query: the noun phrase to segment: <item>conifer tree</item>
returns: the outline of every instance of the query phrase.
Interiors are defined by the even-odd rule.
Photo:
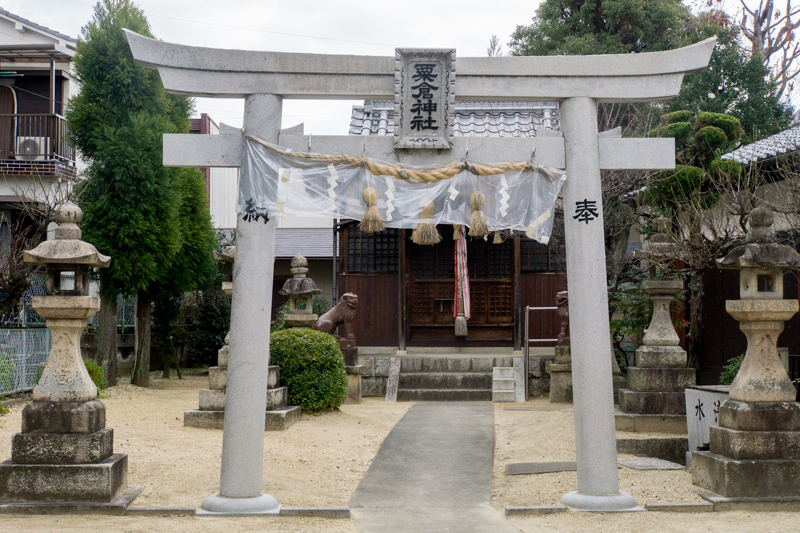
[[[111,267],[101,272],[101,293],[106,312],[101,312],[101,331],[105,331],[107,343],[100,350],[112,382],[116,377],[116,348],[110,344],[116,340],[116,294],[120,293],[137,295],[136,349],[131,383],[146,387],[149,382],[151,304],[156,295],[167,287],[176,293],[203,285],[214,270],[212,254],[214,237],[201,177],[197,169],[170,169],[162,166],[162,137],[164,133],[188,132],[192,101],[187,98],[167,94],[156,72],[136,66],[121,29],[126,28],[149,37],[153,37],[144,13],[129,0],[102,0],[96,5],[92,20],[83,28],[74,62],[77,78],[81,85],[81,93],[70,101],[67,113],[72,139],[88,164],[85,174],[86,179],[78,188],[84,212],[84,238],[112,257]]]

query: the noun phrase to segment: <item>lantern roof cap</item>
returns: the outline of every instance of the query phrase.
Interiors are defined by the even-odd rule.
[[[82,210],[76,205],[71,202],[67,202],[58,208],[54,220],[59,224],[55,231],[55,239],[42,242],[32,250],[23,252],[23,258],[25,262],[39,265],[60,264],[83,265],[90,267],[107,268],[112,258],[99,253],[95,246],[82,240],[79,225],[82,220]]]
[[[749,216],[749,228],[743,244],[734,248],[723,258],[717,260],[717,268],[728,269],[759,268],[776,268],[780,269],[800,267],[800,254],[792,247],[777,243],[773,227],[774,217],[772,212],[763,206],[752,210]]]
[[[214,251],[213,254],[215,260],[229,263],[233,263],[235,259],[236,250],[236,246],[227,246],[220,252]]]

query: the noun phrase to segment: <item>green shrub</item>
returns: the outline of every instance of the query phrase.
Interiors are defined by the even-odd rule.
[[[694,126],[689,122],[676,122],[668,125],[661,130],[661,137],[671,137],[675,138],[676,146],[679,148],[685,144],[691,135]]]
[[[346,396],[347,380],[342,353],[336,340],[329,334],[309,329],[285,329],[272,333],[270,345],[271,364],[280,366],[280,379],[288,389],[288,404],[299,405],[304,411],[313,412],[340,407]]]
[[[712,154],[717,150],[723,148],[728,142],[727,136],[723,130],[715,126],[706,126],[696,131],[695,136],[696,144],[702,153],[707,155]]]
[[[98,390],[106,389],[107,385],[104,369],[89,358],[84,359],[84,364],[91,378]]]
[[[5,352],[0,352],[0,392],[5,388],[10,391],[15,387],[17,368],[16,363],[9,353]]]
[[[742,133],[742,127],[740,121],[736,118],[730,115],[719,113],[703,112],[698,115],[696,123],[696,130],[698,131],[707,126],[712,126],[721,129],[725,134],[728,141],[733,141],[738,140]]]
[[[708,169],[709,173],[718,180],[724,180],[725,182],[739,178],[743,172],[743,166],[737,161],[726,159],[715,159],[709,164]]]
[[[0,416],[2,416],[8,414],[10,411],[6,408],[4,406],[0,405]]]
[[[741,366],[745,356],[743,354],[729,360],[727,364],[723,368],[719,381],[720,385],[731,385],[733,382]]]
[[[681,110],[666,114],[661,117],[661,122],[665,124],[671,124],[683,122],[689,122],[692,115],[691,111],[687,110]]]
[[[675,170],[668,170],[656,173],[643,194],[647,202],[657,205],[670,205],[680,203],[690,197],[691,193],[699,188],[702,182],[703,176],[702,170],[698,167],[687,165],[676,165]]]

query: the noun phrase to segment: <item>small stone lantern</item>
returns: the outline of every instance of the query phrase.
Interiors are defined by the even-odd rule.
[[[294,328],[311,328],[319,317],[313,313],[313,296],[321,292],[312,279],[307,277],[308,267],[308,262],[306,258],[299,254],[291,260],[291,272],[294,276],[287,280],[279,293],[283,295],[289,295],[290,312],[285,317],[286,324]],[[297,305],[298,301],[305,301],[305,309],[298,309]]]
[[[783,299],[783,269],[800,267],[800,255],[793,248],[777,243],[772,227],[773,215],[768,209],[760,207],[750,212],[750,228],[743,243],[718,262],[718,268],[740,269],[740,300],[727,300],[726,305],[727,312],[740,322],[740,328],[747,337],[747,349],[743,363],[730,389],[730,397],[718,408],[719,427],[710,427],[708,451],[693,452],[691,467],[693,483],[726,498],[773,501],[800,496],[800,406],[795,400],[796,392],[779,358],[777,341],[786,321],[798,312],[798,299]]]
[[[66,203],[58,209],[55,220],[59,225],[55,231],[55,240],[42,242],[34,250],[23,252],[25,262],[46,266],[47,296],[35,296],[32,301],[33,308],[44,318],[51,335],[51,347],[48,361],[41,377],[33,392],[33,400],[22,411],[22,431],[12,438],[12,460],[0,463],[0,503],[22,504],[25,508],[38,507],[42,513],[52,512],[67,502],[86,507],[126,507],[142,489],[127,489],[127,454],[113,454],[113,430],[105,425],[105,406],[97,399],[97,390],[88,373],[81,357],[79,341],[88,319],[100,309],[100,298],[88,296],[88,273],[90,268],[107,268],[111,259],[99,253],[94,246],[81,240],[81,210],[73,203]],[[65,273],[74,274],[74,286],[65,279]]]
[[[738,321],[748,340],[748,348],[742,365],[731,387],[730,399],[744,402],[785,401],[795,401],[796,392],[781,362],[777,349],[777,340],[784,327],[784,322],[798,312],[798,303],[797,299],[783,300],[783,274],[785,269],[800,267],[800,254],[789,246],[778,244],[772,227],[773,215],[768,209],[760,207],[750,212],[750,227],[744,244],[733,249],[725,258],[718,260],[718,268],[740,269],[740,300],[730,300],[726,302],[726,311]]]
[[[111,259],[99,253],[94,246],[81,240],[81,231],[78,225],[82,219],[82,212],[79,207],[71,203],[66,203],[57,210],[55,220],[59,225],[55,231],[55,240],[42,242],[33,250],[23,252],[24,262],[46,266],[46,296],[33,296],[32,306],[41,317],[46,319],[47,326],[51,333],[52,345],[49,358],[40,380],[33,392],[33,401],[89,401],[97,398],[97,390],[82,361],[79,344],[81,334],[86,325],[86,321],[100,309],[100,298],[88,296],[88,268],[108,268]],[[75,286],[67,288],[71,283],[63,274],[72,274]]]
[[[657,267],[662,264],[670,264],[678,257],[679,249],[667,233],[670,220],[658,217],[654,222],[656,231],[646,242],[642,250],[634,254],[641,260],[641,268],[650,272],[649,279],[642,281],[641,287],[653,303],[653,314],[641,345],[635,352],[635,364],[628,368],[627,388],[620,390],[619,401],[620,412],[616,417],[617,430],[651,433],[686,433],[686,423],[685,389],[696,384],[696,373],[694,368],[687,368],[687,352],[680,347],[680,339],[672,322],[670,306],[675,295],[682,291],[684,281],[657,275]],[[657,436],[636,444],[648,448],[648,453],[655,456],[662,443]]]

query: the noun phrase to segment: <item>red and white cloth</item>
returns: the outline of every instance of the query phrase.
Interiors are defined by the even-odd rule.
[[[458,304],[459,298],[463,299],[464,315],[468,320],[471,316],[470,305],[470,293],[468,269],[466,233],[464,225],[457,225],[457,237],[455,248],[455,294],[454,317],[458,316]]]

